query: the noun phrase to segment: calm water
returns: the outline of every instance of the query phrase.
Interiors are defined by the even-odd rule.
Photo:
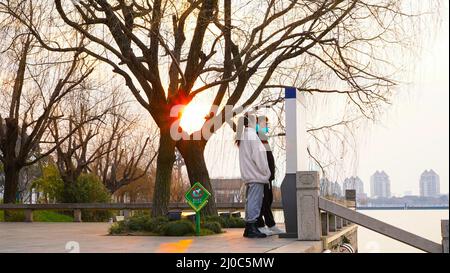
[[[377,219],[388,223],[433,241],[441,243],[441,219],[449,219],[449,210],[360,210],[360,212]],[[423,252],[419,250],[362,227],[358,227],[358,248],[360,253],[404,253]],[[274,216],[277,223],[283,223],[284,219],[282,211],[275,211]]]
[[[381,220],[418,235],[441,244],[441,219],[449,219],[449,210],[365,210],[361,210],[360,212],[377,219]],[[358,244],[359,252],[363,253],[366,252],[384,253],[411,252],[422,252],[422,251],[379,234],[362,227],[358,227]]]

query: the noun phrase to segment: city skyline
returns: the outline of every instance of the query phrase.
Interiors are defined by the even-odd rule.
[[[379,119],[376,124],[367,130],[368,134],[364,138],[359,148],[358,165],[355,172],[366,182],[375,168],[382,169],[388,173],[393,182],[391,191],[398,195],[410,190],[415,195],[419,195],[419,191],[417,179],[425,169],[434,169],[440,176],[442,193],[449,193],[449,54],[448,48],[449,42],[449,5],[447,0],[439,11],[439,28],[434,31],[418,37],[421,41],[421,50],[419,60],[410,64],[409,71],[414,71],[404,76],[400,90],[392,101],[392,105]]]
[[[344,195],[346,189],[355,189],[368,197],[372,197],[371,187],[370,183],[370,179],[366,180],[362,179],[357,175],[347,177],[341,181],[331,181],[327,178],[321,178],[321,185],[325,184],[329,187],[327,190],[328,193],[333,193],[333,189],[334,183],[337,183],[341,189],[342,196]],[[431,172],[435,174],[439,179],[440,175],[431,168],[423,170],[417,178],[415,182],[416,187],[415,191],[405,191],[401,193],[396,192],[392,192],[392,187],[395,183],[395,181],[390,180],[390,197],[399,197],[411,195],[416,196],[421,196],[420,191],[422,175],[425,173]],[[436,196],[447,195],[450,193],[437,190],[439,192]],[[389,174],[383,170],[376,170],[371,176],[378,172],[387,174],[389,177]],[[442,185],[439,183],[438,189],[440,189]],[[350,186],[345,187],[347,182]],[[362,186],[357,184],[362,183]],[[429,195],[423,195],[426,196],[431,196]]]

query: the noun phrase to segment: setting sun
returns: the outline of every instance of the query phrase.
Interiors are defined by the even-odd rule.
[[[205,121],[205,117],[209,111],[209,105],[205,103],[197,101],[193,101],[186,106],[182,111],[182,116],[180,121],[180,125],[183,129],[185,131],[190,134],[196,131],[200,130]]]

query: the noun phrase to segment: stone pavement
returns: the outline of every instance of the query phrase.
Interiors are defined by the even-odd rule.
[[[321,242],[306,242],[293,239],[282,239],[277,236],[272,236],[262,239],[248,239],[242,237],[243,229],[225,229],[225,233],[217,235],[197,237],[193,236],[189,237],[135,236],[107,236],[109,223],[6,223],[0,222],[0,253],[11,252],[68,252],[73,251],[78,252],[129,252],[133,253],[144,252],[189,252],[200,253],[215,252],[230,253],[237,252],[241,253],[250,252],[256,253],[271,252],[288,252],[300,253],[321,251]]]

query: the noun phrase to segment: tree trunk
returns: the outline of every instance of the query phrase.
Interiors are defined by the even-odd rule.
[[[202,214],[207,215],[218,215],[215,201],[214,194],[210,180],[209,174],[207,169],[204,156],[204,152],[206,145],[206,141],[202,140],[181,140],[177,142],[177,147],[183,157],[187,170],[191,186],[192,185],[197,182],[200,182],[212,195],[209,200],[207,205],[202,209]]]
[[[173,166],[175,159],[175,142],[172,138],[170,134],[170,130],[162,130],[161,128],[159,145],[158,152],[156,174],[154,192],[153,198],[152,217],[165,216],[168,211],[168,205],[170,198],[170,187],[172,175]]]
[[[16,202],[16,195],[18,191],[18,186],[20,169],[18,167],[14,166],[10,166],[6,165],[4,169],[5,175],[5,183],[4,190],[3,203],[7,204],[10,203],[12,204]],[[4,220],[5,222],[9,221],[12,216],[11,211],[6,211],[5,209],[4,214]]]
[[[20,179],[19,175],[21,167],[18,163],[16,155],[17,154],[16,147],[18,140],[18,120],[13,118],[5,118],[5,133],[4,138],[2,138],[1,148],[1,152],[3,156],[5,179],[3,202],[6,203],[16,203],[16,196],[18,189],[19,179]],[[1,126],[4,123],[0,123]]]
[[[77,203],[76,197],[74,195],[74,187],[78,178],[75,175],[71,174],[64,174],[63,172],[59,172],[61,173],[61,178],[63,182],[63,189],[62,196],[63,200],[58,200],[59,202],[66,203]]]
[[[4,198],[3,203],[7,204],[8,203],[15,203],[16,201],[16,196],[18,189],[19,176],[20,170],[17,166],[5,165],[4,172],[5,170],[5,181],[4,194]]]
[[[74,203],[72,191],[71,187],[72,183],[71,180],[69,183],[68,179],[62,178],[63,182],[63,189],[62,198],[64,199],[60,201],[63,203]]]

